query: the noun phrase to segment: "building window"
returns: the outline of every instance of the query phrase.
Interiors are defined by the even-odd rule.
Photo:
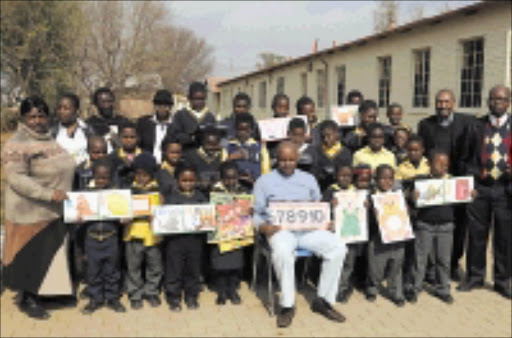
[[[379,107],[387,107],[389,103],[390,92],[391,88],[391,56],[385,57],[378,57],[379,67],[379,87],[378,85],[379,91]]]
[[[324,69],[320,69],[318,70],[317,71],[317,104],[318,108],[323,108],[325,103],[326,85],[326,74]]]
[[[276,89],[276,93],[279,94],[284,94],[285,90],[285,81],[284,77],[279,77],[277,80]]]
[[[267,99],[266,98],[267,95],[266,90],[266,83],[265,81],[261,81],[259,87],[259,107],[261,108],[265,108]]]
[[[337,101],[338,105],[343,105],[344,103],[345,92],[346,84],[345,86],[346,73],[346,69],[345,65],[340,66],[336,67],[337,81]]]
[[[414,75],[414,86],[413,107],[429,107],[429,94],[430,72],[430,50],[428,49],[422,50],[414,51],[414,60],[415,64]]]
[[[308,93],[307,86],[307,73],[305,72],[301,74],[301,80],[302,94],[303,96],[307,96],[307,91]]]
[[[251,100],[254,100],[254,84],[251,84],[249,87],[249,95]]]
[[[466,41],[462,43],[463,56],[461,74],[460,107],[481,107],[483,81],[484,63],[484,42],[482,38]]]

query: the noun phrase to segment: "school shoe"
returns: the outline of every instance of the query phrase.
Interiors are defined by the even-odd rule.
[[[198,298],[190,298],[186,300],[185,301],[186,305],[189,310],[194,310],[199,308],[199,303],[197,299]]]
[[[483,282],[471,282],[467,280],[463,280],[456,288],[457,291],[464,292],[468,292],[474,289],[478,289],[483,287],[484,286]]]
[[[104,305],[100,302],[94,301],[95,300],[90,300],[89,303],[80,311],[84,314],[87,315],[91,314],[103,306]]]
[[[228,296],[228,298],[231,302],[232,304],[237,305],[241,304],[241,299],[239,295],[236,291],[231,291],[233,292],[229,292],[227,296]]]
[[[314,312],[322,314],[325,317],[333,321],[341,323],[345,321],[346,319],[341,313],[334,308],[324,299],[320,297],[317,297],[312,301],[311,306],[311,310]]]
[[[406,293],[405,292],[404,296],[407,302],[412,303],[416,303],[417,301],[418,296],[416,292],[412,291],[410,291]]]
[[[18,305],[20,310],[32,318],[40,320],[47,320],[50,318],[50,314],[46,310],[40,303],[35,296],[27,293],[23,293],[22,298]]]
[[[376,300],[377,296],[375,294],[371,294],[367,293],[365,295],[366,300],[370,302],[374,302]]]
[[[149,303],[151,307],[157,307],[161,305],[161,301],[159,297],[156,295],[151,295],[147,296],[142,297]]]
[[[464,272],[460,266],[458,265],[451,268],[450,279],[455,282],[460,282],[463,280],[464,276]]]
[[[218,305],[225,305],[226,303],[226,294],[223,292],[219,292],[216,299],[215,303]]]
[[[169,309],[173,312],[180,312],[182,311],[182,307],[181,306],[180,301],[176,300],[169,300],[168,305],[169,305]]]
[[[453,297],[449,294],[442,294],[444,295],[438,294],[437,296],[440,300],[449,305],[453,304],[454,302],[454,301]]]
[[[134,310],[138,310],[142,308],[143,306],[143,301],[141,300],[131,300],[130,303],[131,308]]]
[[[285,328],[289,326],[292,322],[295,313],[295,309],[292,307],[288,307],[290,308],[281,308],[276,317],[276,319],[277,327],[281,328]]]
[[[121,313],[126,312],[126,308],[122,305],[118,299],[113,299],[115,300],[107,300],[106,302],[106,306],[116,312]]]
[[[350,297],[352,293],[353,290],[351,289],[346,289],[338,293],[337,298],[336,296],[336,301],[339,302],[346,303]]]
[[[507,286],[503,286],[498,284],[494,284],[494,288],[493,286],[494,291],[495,291],[504,297],[508,299],[512,299],[512,287],[510,284]]]
[[[391,299],[394,304],[398,307],[403,307],[405,304],[405,300],[402,298],[393,298]]]

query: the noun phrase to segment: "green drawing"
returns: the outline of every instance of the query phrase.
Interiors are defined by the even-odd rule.
[[[343,210],[344,217],[343,218],[343,223],[341,231],[342,236],[358,236],[361,234],[360,231],[358,219],[358,215],[359,209],[355,208],[353,211]]]

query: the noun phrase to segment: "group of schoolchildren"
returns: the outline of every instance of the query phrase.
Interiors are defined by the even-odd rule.
[[[368,190],[369,242],[349,244],[339,286],[338,301],[347,302],[355,286],[362,286],[369,302],[375,300],[383,280],[387,278],[387,287],[391,300],[399,307],[406,301],[415,302],[428,270],[434,269],[437,277],[429,279],[436,295],[447,303],[453,302],[449,286],[451,245],[453,230],[453,211],[449,205],[415,209],[414,202],[417,197],[413,183],[416,178],[446,177],[449,165],[448,154],[436,150],[425,159],[423,140],[401,124],[402,108],[395,104],[388,108],[389,125],[377,123],[378,106],[371,100],[364,100],[361,94],[355,91],[348,96],[349,103],[359,104],[359,124],[353,129],[341,129],[332,119],[317,123],[314,103],[309,97],[302,97],[297,103],[297,115],[305,115],[307,123],[301,118],[290,119],[287,136],[298,147],[298,168],[312,173],[317,179],[325,200],[336,206],[335,192],[355,189]],[[195,82],[189,89],[189,105],[172,116],[172,128],[160,142],[161,159],[159,164],[153,153],[140,148],[140,131],[135,123],[126,121],[119,125],[119,147],[107,154],[108,144],[103,136],[90,135],[87,140],[88,159],[77,167],[75,190],[130,189],[135,194],[159,192],[161,204],[195,204],[208,203],[211,191],[233,194],[250,193],[257,178],[275,168],[277,143],[261,141],[257,122],[250,112],[250,97],[240,92],[233,100],[234,114],[219,123],[204,104],[207,88]],[[127,293],[132,309],[141,309],[145,300],[152,307],[159,307],[161,288],[171,311],[181,312],[183,299],[188,309],[199,308],[199,295],[205,281],[211,283],[217,294],[216,303],[223,306],[228,299],[233,305],[242,303],[238,290],[246,250],[242,249],[221,253],[217,245],[207,244],[205,234],[193,233],[157,236],[152,231],[150,216],[116,221],[80,221],[75,228],[76,265],[87,285],[81,296],[91,299],[82,311],[86,314],[93,313],[105,303],[117,312],[124,312],[125,308],[119,300],[122,291]],[[384,192],[402,189],[407,200],[415,235],[413,240],[388,244],[382,243],[370,196],[377,192]],[[290,116],[290,102],[286,94],[277,94],[271,103],[274,117]]]

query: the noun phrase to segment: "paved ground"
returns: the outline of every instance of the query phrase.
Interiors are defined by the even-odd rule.
[[[333,323],[311,312],[306,299],[310,299],[314,291],[309,285],[300,292],[297,299],[297,313],[291,327],[286,329],[276,329],[275,317],[270,317],[260,301],[244,282],[241,289],[243,305],[235,306],[230,304],[220,307],[214,304],[215,294],[209,291],[203,291],[200,300],[201,306],[199,310],[191,311],[185,310],[179,314],[171,313],[165,304],[156,309],[150,308],[146,303],[142,310],[137,311],[129,310],[124,314],[118,314],[104,308],[89,316],[82,315],[77,308],[52,311],[52,318],[48,321],[35,321],[20,313],[13,303],[13,292],[5,291],[1,298],[1,337],[32,336],[72,337],[113,336],[125,337],[138,336],[303,336],[311,337],[386,336],[434,336],[453,337],[468,336],[511,337],[511,302],[488,289],[475,290],[470,293],[460,293],[454,290],[455,303],[451,307],[423,292],[415,305],[406,304],[403,308],[398,308],[381,296],[373,303],[368,303],[362,294],[356,292],[347,304],[337,304],[336,307],[346,315],[347,321],[342,324]],[[86,305],[85,301],[79,301],[79,309]],[[124,304],[129,305],[126,296],[122,300]],[[257,294],[264,297],[264,290]]]

